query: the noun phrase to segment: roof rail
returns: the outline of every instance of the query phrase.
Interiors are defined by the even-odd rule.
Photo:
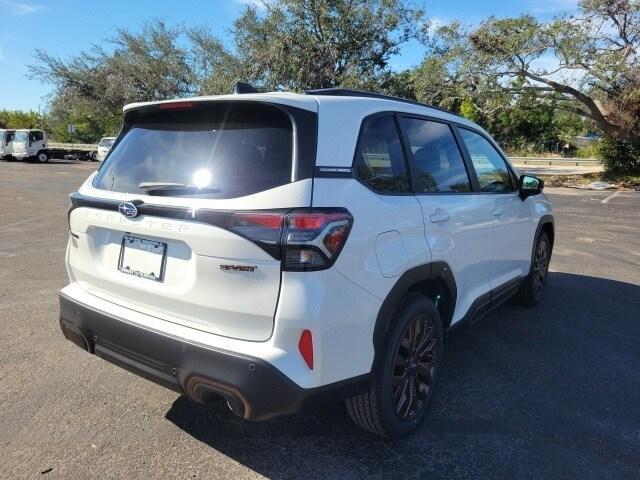
[[[415,105],[429,108],[451,114],[456,116],[460,116],[459,114],[443,108],[399,97],[379,93],[340,88],[323,88],[317,89],[305,90],[305,94],[311,95],[340,96],[358,97],[384,99],[401,102]]]

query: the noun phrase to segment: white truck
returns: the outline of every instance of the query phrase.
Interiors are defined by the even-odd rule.
[[[11,129],[0,129],[0,159],[4,159],[12,154],[13,142],[15,130]]]
[[[77,159],[92,160],[96,160],[97,146],[92,144],[69,144],[49,143],[47,135],[43,130],[37,129],[20,129],[15,131],[11,152],[6,155],[18,160],[34,160],[40,163],[44,163],[48,162],[50,158],[63,158],[71,156]]]

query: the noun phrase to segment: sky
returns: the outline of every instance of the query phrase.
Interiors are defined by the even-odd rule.
[[[95,44],[103,46],[118,28],[138,29],[146,20],[160,18],[170,23],[180,23],[190,26],[206,25],[223,40],[229,37],[228,33],[233,21],[249,3],[259,5],[260,0],[115,0],[95,2],[79,0],[0,0],[0,109],[45,110],[53,88],[26,77],[27,65],[34,63],[33,52],[37,49],[44,49],[52,55],[65,59],[73,56]],[[465,24],[476,24],[490,15],[499,17],[516,16],[524,13],[533,15],[542,20],[549,19],[558,14],[575,10],[578,0],[413,0],[423,5],[428,17],[435,23],[447,23],[455,19]],[[406,45],[401,54],[390,62],[394,69],[404,69],[420,63],[423,52],[419,44],[414,42]]]

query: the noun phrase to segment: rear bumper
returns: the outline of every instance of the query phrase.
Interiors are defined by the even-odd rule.
[[[185,394],[196,402],[206,403],[214,397],[221,396],[227,400],[232,411],[245,419],[263,420],[277,416],[294,413],[312,401],[349,396],[367,387],[368,375],[317,388],[305,389],[298,386],[275,367],[263,360],[190,342],[139,326],[82,304],[61,293],[59,297],[60,303],[60,326],[66,338],[82,348],[108,361],[159,384]]]

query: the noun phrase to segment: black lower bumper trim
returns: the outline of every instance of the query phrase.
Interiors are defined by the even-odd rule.
[[[221,396],[226,399],[234,413],[251,420],[262,420],[281,415],[294,413],[311,401],[331,397],[345,397],[363,390],[368,383],[368,375],[313,389],[302,389],[269,363],[259,359],[192,343],[141,327],[90,308],[60,293],[60,326],[66,338],[82,348],[110,362],[166,387],[184,393],[197,402],[206,403],[211,396]]]

